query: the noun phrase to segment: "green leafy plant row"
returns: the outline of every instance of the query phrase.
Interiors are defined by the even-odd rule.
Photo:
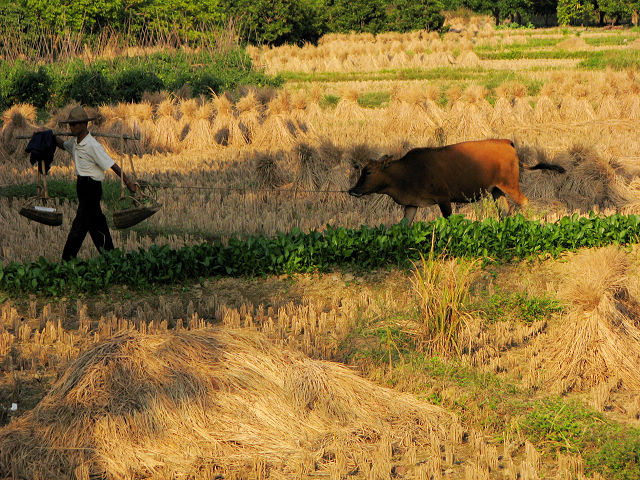
[[[422,253],[433,248],[435,253],[445,252],[449,256],[478,257],[496,261],[505,261],[543,254],[557,255],[565,251],[579,248],[639,242],[640,215],[615,215],[607,217],[565,217],[553,223],[528,220],[520,215],[500,220],[471,221],[459,215],[426,223],[417,223],[410,227],[403,223],[389,227],[373,227],[363,226],[359,229],[328,227],[324,232],[314,231],[304,233],[297,229],[271,237],[261,236],[231,239],[226,244],[215,242],[185,247],[175,250],[165,246],[154,246],[147,250],[127,252],[115,250],[90,260],[55,263],[43,258],[28,264],[10,263],[0,268],[0,289],[12,293],[35,293],[55,296],[65,292],[92,292],[116,284],[139,288],[155,284],[172,283],[212,276],[264,275],[303,272],[326,271],[336,267],[349,266],[362,269],[373,269],[391,265],[407,266]]]

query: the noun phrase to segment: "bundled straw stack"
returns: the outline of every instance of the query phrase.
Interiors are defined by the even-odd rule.
[[[452,428],[462,429],[447,411],[364,380],[343,366],[329,362],[311,360],[301,355],[274,346],[261,334],[245,330],[213,329],[170,333],[142,334],[130,331],[116,335],[80,355],[36,407],[0,430],[0,475],[27,478],[140,478],[144,477],[183,478],[246,477],[249,471],[269,471],[278,478],[298,478],[304,474],[334,475],[338,479],[352,470],[373,471],[371,478],[389,477],[395,456],[431,446],[438,451]]]
[[[265,114],[265,119],[261,127],[257,133],[254,143],[255,147],[271,150],[276,150],[292,148],[296,142],[300,132],[296,123],[292,116],[292,110],[289,93],[281,91],[269,101]]]
[[[211,149],[214,145],[214,132],[212,128],[211,119],[214,113],[212,104],[204,101],[196,110],[193,114],[193,118],[189,124],[188,132],[184,138],[182,145],[184,149],[191,150],[205,151]]]
[[[2,116],[2,122],[1,141],[2,149],[10,156],[16,155],[20,158],[24,158],[24,148],[26,147],[28,140],[16,140],[14,136],[21,135],[29,135],[35,130],[36,116],[37,112],[34,106],[27,104],[16,104],[4,112]]]
[[[152,132],[151,144],[153,149],[160,152],[175,152],[179,144],[179,140],[178,133],[181,129],[175,118],[175,101],[173,97],[168,97],[158,104],[156,111],[156,125]]]
[[[628,275],[631,266],[629,256],[615,246],[604,249],[582,253],[576,260],[571,272],[580,271],[579,277],[571,274],[566,280],[564,289],[560,293],[571,306],[568,316],[556,330],[550,331],[548,336],[540,339],[531,361],[529,381],[542,381],[559,393],[571,391],[589,391],[602,385],[610,385],[613,379],[616,388],[636,392],[640,390],[640,374],[638,367],[640,360],[640,302],[628,291]]]

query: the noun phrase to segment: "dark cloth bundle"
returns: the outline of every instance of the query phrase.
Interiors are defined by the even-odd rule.
[[[45,174],[47,174],[53,161],[56,145],[55,139],[52,130],[48,130],[41,132],[35,132],[32,136],[24,152],[30,153],[30,163],[34,165],[38,164],[38,170],[42,173],[41,161],[45,166]]]

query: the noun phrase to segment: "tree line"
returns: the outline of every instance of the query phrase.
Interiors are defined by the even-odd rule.
[[[94,35],[107,28],[117,31],[126,31],[132,38],[149,28],[159,31],[178,31],[188,37],[204,30],[195,27],[223,25],[234,18],[242,28],[244,38],[249,42],[273,45],[293,43],[315,42],[322,35],[331,32],[369,32],[375,34],[387,31],[442,30],[445,18],[442,12],[463,9],[468,12],[491,15],[498,26],[506,21],[512,24],[533,26],[570,25],[598,25],[628,23],[637,24],[640,0],[199,0],[0,0],[0,17],[3,29],[26,34],[35,30],[57,34],[70,31]]]

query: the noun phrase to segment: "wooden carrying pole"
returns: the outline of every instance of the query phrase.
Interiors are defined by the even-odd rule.
[[[140,136],[133,136],[125,134],[116,134],[95,132],[90,132],[92,136],[97,137],[119,138],[129,140],[140,140]],[[73,136],[72,132],[53,132],[54,135],[58,136]],[[30,139],[33,135],[16,135],[15,138],[18,139]]]

